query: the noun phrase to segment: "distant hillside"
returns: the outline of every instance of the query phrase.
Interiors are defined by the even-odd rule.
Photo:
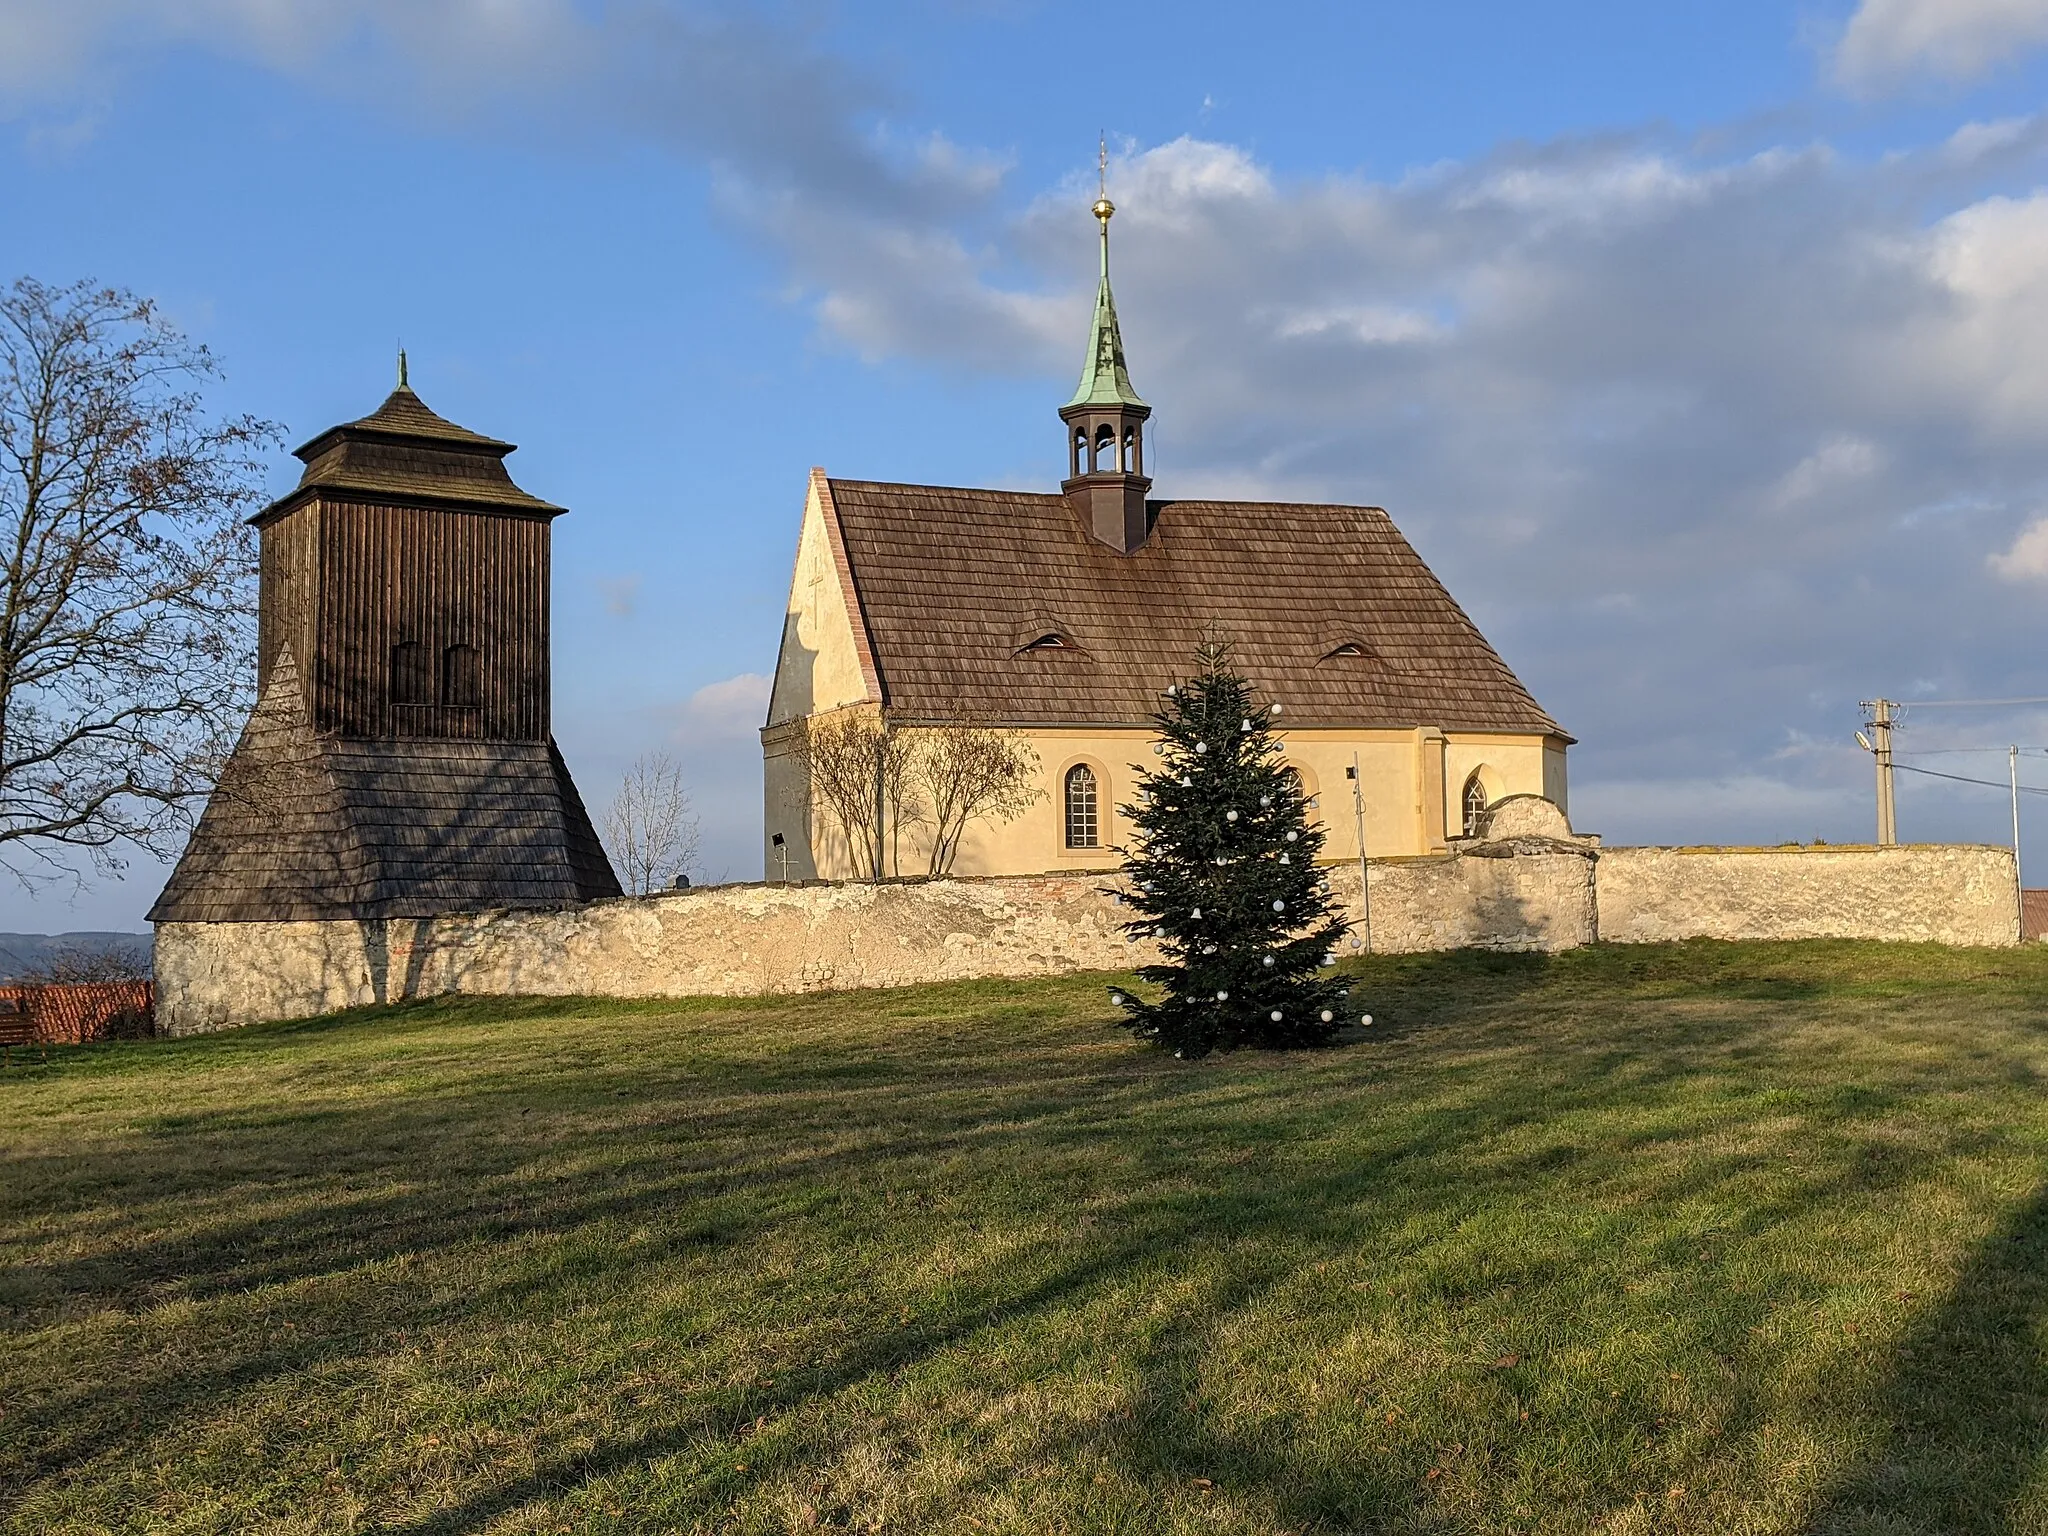
[[[96,953],[115,952],[130,958],[146,970],[151,960],[151,935],[143,933],[100,931],[81,931],[57,934],[0,933],[0,982],[43,969],[61,953],[84,951]]]

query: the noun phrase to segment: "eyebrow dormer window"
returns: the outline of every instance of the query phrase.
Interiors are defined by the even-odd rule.
[[[1043,650],[1069,647],[1066,639],[1056,632],[1049,632],[1031,641],[1021,649],[1026,650]]]
[[[1366,653],[1364,647],[1356,642],[1344,642],[1325,654],[1324,660],[1348,657],[1363,657]]]

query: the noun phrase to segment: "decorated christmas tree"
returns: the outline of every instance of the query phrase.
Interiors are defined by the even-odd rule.
[[[1191,1058],[1243,1046],[1296,1047],[1325,1044],[1343,1023],[1347,988],[1327,967],[1345,931],[1316,862],[1324,837],[1308,820],[1300,779],[1284,767],[1273,727],[1281,706],[1257,704],[1251,684],[1231,667],[1228,647],[1209,643],[1198,652],[1200,675],[1170,688],[1157,715],[1156,769],[1141,777],[1134,804],[1124,809],[1140,835],[1125,853],[1123,900],[1140,914],[1125,927],[1133,937],[1156,939],[1167,958],[1138,974],[1165,995],[1152,1003],[1120,991],[1115,996],[1133,1033]]]

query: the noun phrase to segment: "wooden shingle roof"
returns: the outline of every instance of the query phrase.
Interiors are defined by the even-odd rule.
[[[151,922],[222,922],[409,917],[500,908],[553,908],[620,894],[620,888],[554,743],[430,739],[355,740],[315,735],[309,722],[296,666],[283,652],[254,714],[167,887],[149,914]]]
[[[1212,635],[1232,641],[1236,663],[1268,699],[1284,703],[1288,726],[1432,726],[1567,736],[1505,664],[1382,510],[1368,507],[1205,501],[1156,502],[1150,539],[1128,556],[1088,538],[1061,495],[832,480],[824,481],[888,709],[906,720],[966,714],[1018,724],[1140,724],[1149,718],[1166,683],[1189,676],[1198,644]],[[1065,644],[1031,647],[1045,633],[1059,633]]]
[[[469,509],[550,518],[565,510],[526,492],[513,482],[503,462],[515,445],[467,430],[431,411],[408,386],[401,384],[373,414],[329,429],[293,451],[307,465],[296,488],[250,520],[260,527],[322,490],[362,498],[431,503],[455,502]]]

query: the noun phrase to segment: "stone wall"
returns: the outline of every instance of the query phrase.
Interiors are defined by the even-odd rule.
[[[1051,876],[919,883],[720,887],[543,912],[503,912],[369,923],[160,924],[156,948],[159,1028],[175,1035],[449,993],[655,997],[781,994],[987,977],[1033,978],[1083,971],[1125,971],[1155,958],[1153,946],[1128,942],[1119,925],[1128,914],[1098,889],[1102,876]],[[1884,849],[1605,849],[1569,834],[1559,813],[1525,807],[1503,811],[1480,839],[1443,856],[1375,861],[1370,868],[1371,947],[1382,953],[1471,947],[1556,951],[1601,939],[1640,942],[1696,937],[1768,939],[1834,937],[1929,940],[1954,944],[2016,943],[2012,856],[2005,849],[1937,846]],[[1331,889],[1359,920],[1357,866],[1332,866]]]
[[[1052,877],[918,883],[730,886],[605,901],[557,912],[514,911],[364,923],[162,924],[157,936],[159,1027],[171,1034],[195,1033],[265,1019],[302,1017],[345,1007],[461,992],[498,995],[733,996],[882,987],[978,977],[1041,977],[1081,970],[1123,970],[1152,956],[1118,931],[1124,914],[1085,877]]]
[[[2014,859],[2008,849],[1985,846],[1935,845],[1836,847],[1795,845],[1777,848],[1616,848],[1600,850],[1597,881],[1597,935],[1608,942],[1657,942],[1691,937],[1796,939],[1829,937],[2000,946],[2019,942]]]

